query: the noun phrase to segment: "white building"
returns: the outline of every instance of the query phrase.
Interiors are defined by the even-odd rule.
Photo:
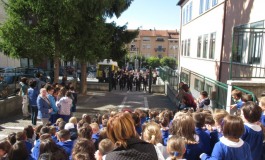
[[[246,0],[242,1],[236,0],[179,0],[178,4],[181,8],[180,48],[179,66],[181,71],[181,80],[187,82],[190,86],[194,95],[196,97],[201,90],[207,90],[213,97],[221,91],[216,89],[213,83],[206,83],[211,82],[218,83],[218,81],[225,83],[229,80],[241,80],[244,84],[246,81],[254,83],[257,79],[265,79],[265,70],[264,37],[264,23],[265,15],[261,14],[265,5],[265,0]],[[252,90],[254,92],[259,95],[260,91]],[[265,84],[259,84],[262,86],[265,88]]]
[[[20,67],[20,59],[17,59],[11,58],[3,54],[3,52],[0,52],[0,67]],[[3,22],[5,20],[6,14],[4,9],[4,5],[3,2],[0,2],[0,22]]]

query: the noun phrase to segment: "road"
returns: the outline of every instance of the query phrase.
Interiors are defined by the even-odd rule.
[[[85,113],[93,117],[98,113],[106,113],[112,110],[120,111],[124,108],[134,109],[139,108],[148,109],[161,108],[175,109],[174,104],[163,94],[150,94],[143,91],[139,92],[140,91],[124,91],[114,90],[110,92],[98,92],[100,91],[94,92],[87,92],[87,95],[78,95],[77,111],[73,115],[79,118]],[[31,124],[31,120],[22,120],[22,112],[21,115],[14,116],[4,120],[0,120],[0,139],[5,138],[9,133],[21,131],[24,127]],[[38,120],[38,125],[42,123]]]

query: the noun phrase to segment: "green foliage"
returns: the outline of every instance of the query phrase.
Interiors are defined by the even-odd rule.
[[[168,57],[162,57],[164,58],[160,59],[160,62],[161,66],[167,66],[173,69],[176,67],[176,60],[174,58]]]
[[[161,66],[160,65],[160,59],[157,57],[150,57],[146,59],[147,64],[153,68]]]

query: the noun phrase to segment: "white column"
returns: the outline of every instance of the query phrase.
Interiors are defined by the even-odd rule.
[[[228,86],[227,93],[227,99],[226,110],[229,114],[231,112],[230,107],[231,103],[231,99],[232,95],[231,97],[232,87],[232,81],[228,80],[227,82]]]

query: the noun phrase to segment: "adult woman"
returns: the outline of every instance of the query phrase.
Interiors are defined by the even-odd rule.
[[[27,79],[26,77],[22,77],[21,80],[21,82],[19,83],[21,87],[20,91],[19,95],[20,94],[21,97],[22,95],[22,110],[24,119],[30,118],[30,115],[28,111],[29,100],[28,97],[28,90]]]
[[[38,110],[37,105],[37,98],[39,94],[39,91],[36,86],[37,84],[38,83],[34,80],[31,80],[29,83],[30,88],[28,90],[29,103],[31,110],[31,115],[32,125],[36,125],[37,119]]]
[[[154,145],[151,144],[143,141],[138,138],[137,135],[134,125],[134,121],[129,113],[119,113],[112,117],[109,121],[107,127],[107,135],[110,140],[115,144],[115,149],[111,152],[106,155],[106,160],[117,159],[139,159],[152,160],[156,160],[158,159]]]
[[[38,116],[41,120],[44,126],[49,122],[50,114],[52,111],[50,103],[47,97],[47,92],[45,88],[42,88],[40,91],[40,93],[37,99],[38,115]]]

